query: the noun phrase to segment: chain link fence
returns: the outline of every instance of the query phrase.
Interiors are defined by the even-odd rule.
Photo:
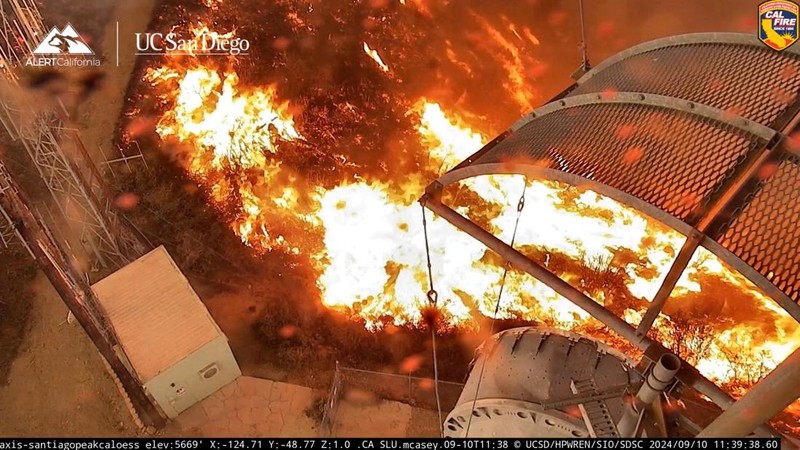
[[[372,371],[339,366],[338,362],[333,381],[324,409],[321,430],[327,435],[331,435],[336,423],[336,415],[340,401],[349,394],[356,392],[369,394],[378,399],[404,403],[416,408],[438,411],[435,389],[436,382],[431,378],[414,377],[409,374],[398,374]],[[455,407],[464,385],[460,383],[439,380],[438,384],[442,418]]]

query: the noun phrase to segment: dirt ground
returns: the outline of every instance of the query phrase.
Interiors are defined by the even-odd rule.
[[[14,333],[24,333],[16,353],[16,358],[7,369],[7,380],[0,390],[0,436],[135,436],[137,431],[115,385],[107,371],[98,352],[79,325],[66,323],[67,309],[47,280],[39,273],[34,283],[34,298],[23,327]],[[105,4],[110,8],[104,36],[96,42],[102,49],[94,48],[104,61],[100,69],[104,72],[103,85],[80,106],[78,120],[86,147],[94,153],[99,148],[109,149],[135,61],[132,36],[135,31],[143,31],[150,21],[155,0],[135,0],[126,2],[109,2]],[[130,36],[119,52],[119,67],[116,63],[116,21],[120,21],[120,36]],[[64,18],[45,16],[47,22],[55,22]]]
[[[47,280],[40,273],[34,282],[34,298],[29,312],[28,327],[16,359],[11,366],[7,384],[0,388],[0,436],[132,436],[136,434],[130,415],[121,398],[118,389],[105,369],[101,357],[83,330],[77,323],[67,324],[67,308]]]
[[[145,31],[149,24],[155,4],[155,0],[134,0],[117,3],[115,12],[105,27],[105,33],[102,37],[102,69],[104,76],[99,89],[95,91],[83,102],[79,105],[79,114],[77,120],[85,146],[91,153],[93,157],[102,157],[100,150],[110,159],[120,155],[113,145],[114,134],[124,103],[128,85],[136,62],[134,33]],[[119,21],[119,52],[116,47],[116,21]]]
[[[265,355],[265,347],[259,338],[256,326],[259,320],[265,313],[267,303],[247,295],[242,294],[224,293],[211,296],[206,296],[199,292],[207,308],[227,337],[234,353],[243,375],[266,378],[278,381],[287,381],[287,374],[277,366],[264,362],[269,360]]]
[[[24,339],[28,325],[30,314],[30,306],[33,296],[30,286],[36,274],[36,270],[22,246],[16,246],[9,249],[0,250],[0,276],[4,281],[0,286],[0,386],[5,385],[12,364]]]

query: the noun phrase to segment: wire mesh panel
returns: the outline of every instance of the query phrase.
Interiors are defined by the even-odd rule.
[[[478,174],[530,172],[572,183],[586,183],[586,188],[613,195],[614,190],[625,202],[667,222],[673,219],[659,213],[663,211],[685,223],[669,223],[686,234],[692,226],[706,234],[706,247],[719,245],[714,253],[742,269],[748,263],[754,270],[746,269],[748,278],[800,319],[800,253],[800,234],[796,231],[800,218],[800,155],[784,156],[774,170],[757,162],[772,154],[782,135],[796,129],[800,102],[800,49],[775,52],[757,41],[755,36],[731,33],[707,33],[671,37],[642,44],[609,58],[584,76],[568,95],[538,109],[439,180],[440,186]]]
[[[430,378],[422,378],[405,375],[378,372],[349,368],[340,368],[342,392],[355,389],[373,394],[379,399],[390,400],[408,404],[415,407],[433,410],[437,410],[434,387],[436,382]],[[439,380],[439,394],[443,412],[450,411],[456,404],[463,389],[463,384]]]
[[[440,436],[440,424],[434,387],[437,383],[432,379],[396,374],[341,367],[337,365],[336,373],[330,395],[326,402],[323,423],[323,432],[329,435],[339,437],[365,436],[365,432],[371,437],[391,436],[398,437],[405,435],[412,436],[436,437]],[[438,386],[443,418],[455,406],[463,389],[463,384],[439,380]],[[365,415],[372,417],[367,425],[364,419]]]
[[[796,302],[800,302],[800,232],[798,225],[800,221],[800,156],[785,154],[776,166],[770,162],[763,171],[765,175],[772,175],[763,179],[758,189],[754,191],[746,204],[726,226],[727,230],[717,241],[758,271]]]
[[[649,105],[616,103],[598,103],[565,108],[538,117],[518,130],[472,164],[477,165],[489,163],[526,163],[559,170],[605,184],[644,200],[682,220],[705,203],[718,186],[731,175],[739,163],[764,143],[757,138],[734,127],[688,113]]]
[[[715,107],[755,121],[767,126],[773,126],[780,114],[792,104],[800,87],[800,58],[793,54],[776,52],[756,42],[752,45],[721,43],[711,43],[687,45],[675,45],[659,48],[630,56],[597,72],[580,85],[571,95],[607,91],[655,93],[692,101]]]
[[[341,394],[341,374],[339,366],[337,361],[336,369],[330,391],[324,405],[322,417],[320,424],[320,430],[324,436],[329,436],[332,434],[336,412],[336,411]]]

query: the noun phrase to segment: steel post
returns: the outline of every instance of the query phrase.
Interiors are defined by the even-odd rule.
[[[647,349],[652,342],[645,337],[637,334],[635,329],[622,319],[614,314],[579,290],[527,257],[446,205],[429,198],[423,198],[422,203],[429,209],[455,226],[473,237],[503,257],[513,265],[538,279],[588,313],[605,324],[613,331],[643,350]]]
[[[637,393],[634,403],[626,406],[625,413],[617,426],[620,437],[635,437],[641,420],[642,414],[645,408],[658,401],[660,405],[659,397],[669,385],[673,383],[678,372],[681,366],[681,360],[676,355],[667,353],[661,356],[645,379],[645,381]]]
[[[745,437],[800,397],[800,349],[797,349],[775,369],[756,385],[743,397],[728,408],[697,436],[699,437]]]
[[[704,236],[698,232],[693,230],[686,240],[669,270],[663,282],[650,305],[645,315],[637,327],[637,332],[641,335],[646,335],[659,315],[674,289],[677,283],[684,272],[700,244]]]

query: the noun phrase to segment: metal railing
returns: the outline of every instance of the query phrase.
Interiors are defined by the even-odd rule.
[[[334,377],[329,395],[326,401],[320,426],[320,431],[323,436],[331,436],[333,429],[336,410],[341,391],[341,377],[339,364],[337,360]]]
[[[404,403],[413,407],[437,411],[437,406],[434,391],[435,382],[433,378],[414,377],[409,374],[399,374],[373,371],[339,366],[338,361],[329,395],[326,401],[321,424],[321,432],[328,436],[332,435],[336,424],[336,414],[341,400],[348,391],[356,391],[369,393],[379,399]],[[443,416],[455,407],[464,385],[460,383],[439,380],[438,385]]]

